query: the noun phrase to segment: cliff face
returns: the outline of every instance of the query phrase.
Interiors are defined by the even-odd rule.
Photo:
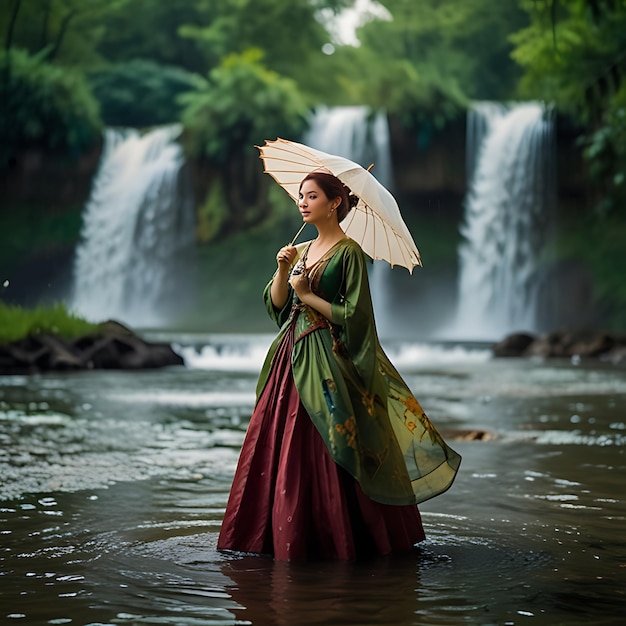
[[[73,158],[64,154],[53,154],[32,150],[21,153],[6,170],[0,171],[0,296],[3,300],[32,307],[42,301],[49,301],[63,298],[70,286],[72,257],[80,231],[82,209],[88,198],[93,177],[98,167],[102,147],[100,143],[89,152]]]
[[[42,150],[29,150],[22,153],[4,170],[0,170],[0,216],[11,210],[18,210],[24,206],[35,206],[46,212],[59,213],[77,206],[81,207],[88,197],[93,176],[98,166],[102,148],[101,141],[91,151],[74,157],[66,154],[55,154],[47,153]]]
[[[465,117],[461,116],[441,130],[433,130],[426,127],[414,133],[409,133],[403,129],[399,121],[393,117],[389,118],[391,143],[395,183],[399,194],[407,198],[420,198],[430,195],[450,195],[462,199],[466,190],[465,151],[466,129]]]

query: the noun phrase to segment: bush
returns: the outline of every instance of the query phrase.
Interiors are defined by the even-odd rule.
[[[4,167],[19,150],[35,146],[46,149],[66,151],[73,155],[77,155],[100,138],[102,128],[97,102],[93,97],[82,75],[44,62],[40,55],[32,56],[23,51],[14,50],[0,54],[0,167]]]
[[[141,127],[166,124],[178,121],[180,117],[181,107],[177,99],[179,95],[195,88],[200,80],[197,76],[178,67],[161,65],[150,60],[135,59],[128,62],[116,64],[87,76],[94,94],[100,104],[102,118],[107,125]]]
[[[38,307],[34,309],[26,309],[16,306],[10,306],[0,301],[0,344],[18,340],[33,334],[46,333],[52,333],[67,338],[72,338],[98,330],[98,325],[90,323],[83,319],[68,312],[64,304],[57,304],[51,307]]]
[[[623,216],[626,203],[626,82],[620,88],[607,104],[606,109],[596,129],[581,138],[580,142],[584,147],[583,153],[589,164],[590,178],[600,185],[606,195],[596,208],[601,215],[616,211],[620,211]]]
[[[379,76],[377,87],[380,98],[378,106],[385,106],[390,114],[395,114],[401,121],[405,128],[418,128],[426,124],[440,130],[460,115],[464,115],[469,102],[454,79],[443,79],[435,74],[429,75],[420,74],[409,62],[403,60],[389,64],[386,74]]]
[[[222,164],[233,154],[246,148],[253,153],[255,144],[261,144],[265,138],[285,137],[295,138],[306,128],[309,111],[307,104],[301,95],[295,82],[267,69],[262,62],[262,51],[251,49],[240,55],[229,55],[219,67],[211,71],[208,79],[194,92],[181,96],[182,103],[186,106],[183,116],[183,123],[188,133],[187,149],[194,157],[205,157],[216,163]]]
[[[453,76],[443,76],[435,68],[419,67],[409,59],[386,59],[383,63],[377,54],[370,50],[359,52],[353,49],[342,49],[336,53],[336,66],[339,71],[343,68],[343,77],[340,82],[350,94],[352,102],[356,104],[365,104],[376,110],[381,109],[397,118],[406,130],[413,130],[427,126],[435,130],[441,130],[466,112],[469,102],[458,80]],[[345,68],[352,68],[350,74]]]

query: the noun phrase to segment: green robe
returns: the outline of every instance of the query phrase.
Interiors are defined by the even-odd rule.
[[[359,245],[345,237],[332,248],[310,274],[312,290],[331,303],[332,319],[330,323],[320,313],[301,303],[291,287],[286,305],[279,311],[272,303],[270,293],[271,280],[263,293],[270,317],[280,326],[280,332],[268,351],[258,382],[257,398],[265,386],[277,348],[287,332],[294,332],[294,346],[291,360],[294,380],[302,403],[327,446],[332,458],[358,481],[364,493],[374,500],[386,504],[402,505],[422,502],[447,490],[455,478],[462,458],[446,444],[382,349],[376,331],[368,279],[366,257]],[[298,256],[311,243],[298,245]]]

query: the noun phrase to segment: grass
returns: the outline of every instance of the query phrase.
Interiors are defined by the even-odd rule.
[[[49,307],[39,307],[32,309],[27,309],[17,306],[10,306],[0,301],[0,343],[6,343],[22,339],[30,335],[42,333],[51,333],[67,338],[72,338],[98,330],[99,325],[88,322],[82,318],[69,313],[64,305],[59,303]]]

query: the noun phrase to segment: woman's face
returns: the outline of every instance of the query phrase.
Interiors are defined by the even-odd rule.
[[[323,191],[314,180],[306,180],[302,185],[300,191],[298,205],[300,211],[304,222],[314,224],[317,222],[328,220],[331,212],[340,202],[340,198],[329,200]]]

